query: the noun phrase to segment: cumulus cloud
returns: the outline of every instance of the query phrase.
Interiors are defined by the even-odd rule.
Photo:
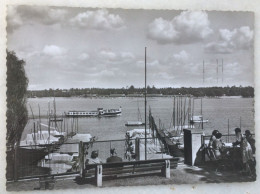
[[[233,30],[224,29],[220,29],[219,32],[219,37],[217,41],[212,42],[208,43],[205,47],[205,51],[207,52],[218,53],[232,53],[237,50],[245,49],[249,49],[252,45],[253,39],[253,30],[252,30],[247,26],[241,26],[243,27],[233,29]]]
[[[30,24],[34,22],[39,23],[37,24],[51,25],[60,22],[64,21],[64,20],[67,15],[67,11],[64,9],[57,8],[53,8],[41,6],[8,6],[7,13],[7,17],[8,29],[10,32],[19,27],[25,24]]]
[[[70,23],[75,26],[92,29],[99,30],[115,29],[119,29],[123,27],[124,26],[124,22],[122,18],[119,15],[111,14],[106,10],[105,9],[101,9],[101,10],[92,11],[88,11],[80,13],[70,20]]]
[[[181,52],[173,55],[173,58],[177,61],[181,62],[185,62],[188,61],[188,60],[190,57],[188,53],[186,51],[182,50]]]
[[[115,52],[108,50],[101,50],[98,55],[97,57],[104,62],[108,61],[111,62],[117,63],[128,62],[133,61],[135,59],[135,55],[133,53],[129,52],[123,52],[125,51],[119,52]]]
[[[147,33],[148,38],[152,39],[156,41],[161,44],[164,44],[173,42],[181,44],[187,44],[189,43],[203,40],[213,33],[213,31],[210,27],[210,22],[207,13],[203,11],[186,11],[170,20],[170,21],[159,18],[155,19],[152,23],[149,24],[148,29],[148,35]]]
[[[83,53],[79,55],[78,58],[79,60],[83,61],[88,59],[89,57],[90,56],[86,53]]]
[[[63,55],[67,52],[66,49],[63,48],[55,45],[48,45],[44,46],[44,47],[42,51],[45,55],[54,56],[59,56]]]
[[[184,50],[181,51],[177,53],[174,53],[171,55],[165,58],[164,63],[175,65],[178,65],[176,66],[186,64],[190,62],[190,58],[191,58],[189,53],[188,53]]]

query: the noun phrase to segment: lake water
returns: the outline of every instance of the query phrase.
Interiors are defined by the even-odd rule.
[[[125,136],[125,132],[131,128],[125,126],[126,121],[136,121],[138,117],[138,104],[144,122],[144,99],[138,98],[80,98],[76,97],[74,98],[56,98],[56,111],[58,116],[68,111],[73,110],[87,111],[94,110],[98,108],[102,108],[106,109],[122,107],[122,115],[117,117],[103,118],[88,118],[86,117],[78,119],[78,127],[79,133],[89,133],[93,136],[96,136],[100,140],[123,139]],[[254,100],[251,98],[203,98],[203,113],[204,119],[208,119],[210,121],[204,125],[206,135],[211,134],[212,130],[216,129],[226,135],[228,131],[228,118],[229,120],[230,132],[234,134],[234,128],[240,126],[240,116],[241,118],[241,125],[242,131],[248,129],[254,132]],[[156,98],[147,98],[147,107],[151,107],[153,116],[158,124],[159,118],[166,129],[170,127],[173,110],[173,98],[167,97],[160,97]],[[40,106],[41,115],[47,115],[49,101],[52,109],[53,109],[53,98],[30,98],[28,101],[28,107],[29,115],[32,115],[30,108],[30,105],[35,117],[38,117],[39,112],[38,105]],[[22,139],[24,139],[26,134],[31,132],[33,128],[33,124],[32,119],[30,119],[24,131]],[[195,108],[194,115],[199,115],[201,110],[201,99],[195,99]],[[70,132],[72,119],[67,119],[66,124]],[[43,123],[47,124],[47,119],[42,119]],[[148,108],[147,109],[147,116],[148,114]]]

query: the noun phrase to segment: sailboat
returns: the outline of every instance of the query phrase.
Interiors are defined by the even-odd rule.
[[[137,114],[138,116],[138,120],[136,121],[126,121],[128,122],[124,125],[127,126],[142,126],[146,124],[142,122],[141,114],[140,111],[139,106],[139,102],[138,104],[138,110]]]

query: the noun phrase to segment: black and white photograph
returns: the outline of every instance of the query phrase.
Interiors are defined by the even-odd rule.
[[[230,11],[139,9],[73,7],[22,5],[8,5],[6,16],[7,27],[6,58],[6,181],[6,191],[22,191],[103,188],[133,186],[255,182],[257,177],[256,168],[255,105],[254,47],[255,29],[255,12],[245,11]]]

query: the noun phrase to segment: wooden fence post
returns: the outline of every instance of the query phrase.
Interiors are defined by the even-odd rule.
[[[169,179],[170,177],[170,160],[165,160],[165,177]]]
[[[97,165],[96,170],[96,174],[95,172],[96,175],[97,187],[102,187],[102,165]]]
[[[135,149],[136,161],[140,160],[140,140],[141,139],[137,138],[135,140]]]
[[[79,162],[80,176],[82,179],[84,176],[84,146],[82,141],[80,141],[79,146]]]
[[[15,143],[14,148],[14,181],[17,181],[18,179],[18,147]]]

